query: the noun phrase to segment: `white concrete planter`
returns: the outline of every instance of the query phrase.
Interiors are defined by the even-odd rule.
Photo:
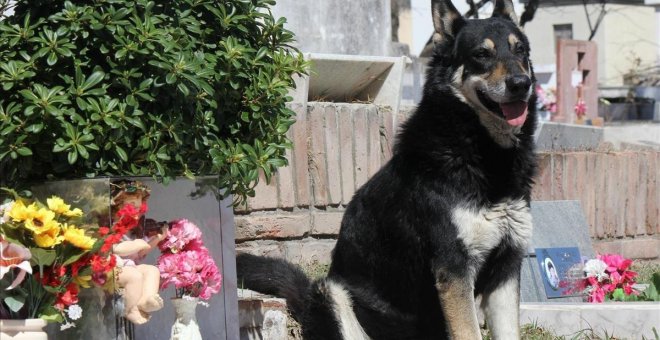
[[[660,332],[660,302],[611,302],[607,303],[521,303],[520,320],[521,324],[527,324],[531,323],[553,332],[557,335],[570,337],[581,331],[585,331],[587,335],[592,331],[601,336],[607,335],[625,339],[654,339],[653,326]]]

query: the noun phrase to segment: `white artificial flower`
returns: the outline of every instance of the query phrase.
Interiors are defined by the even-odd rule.
[[[11,201],[4,204],[0,205],[0,224],[2,224],[8,221],[9,219],[9,211],[10,211],[12,207],[14,202],[12,201]]]
[[[584,270],[586,277],[596,277],[600,282],[603,279],[608,277],[608,275],[605,271],[608,266],[606,263],[599,259],[592,259],[587,261],[584,267]]]
[[[72,320],[79,320],[82,315],[82,309],[79,305],[75,304],[68,307],[67,312],[68,317]]]
[[[65,323],[60,326],[60,330],[63,331],[67,329],[75,327],[75,324],[73,323],[67,322]]]

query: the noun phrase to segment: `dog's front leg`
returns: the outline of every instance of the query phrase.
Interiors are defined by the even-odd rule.
[[[519,328],[519,280],[517,274],[502,282],[499,286],[492,291],[483,295],[482,304],[488,327],[492,335],[494,340],[515,340],[520,339]]]
[[[451,336],[452,340],[470,340],[481,339],[480,331],[476,314],[473,283],[466,277],[443,277],[436,280],[436,287],[443,311]]]

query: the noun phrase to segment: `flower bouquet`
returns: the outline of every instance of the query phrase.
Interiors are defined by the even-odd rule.
[[[203,300],[209,300],[212,295],[220,291],[222,281],[222,277],[211,255],[201,239],[202,234],[197,226],[185,219],[170,222],[170,228],[166,237],[158,246],[162,253],[157,262],[161,275],[161,290],[174,284],[177,298],[197,297]]]
[[[104,285],[109,268],[93,269],[94,265],[93,261],[99,241],[88,230],[78,227],[83,212],[77,208],[73,209],[60,198],[55,196],[48,199],[46,205],[36,201],[29,201],[19,197],[12,190],[6,190],[14,195],[14,199],[0,206],[0,291],[0,319],[17,319],[40,318],[52,322],[61,322],[63,330],[74,325],[70,320],[75,320],[81,317],[82,309],[77,305],[79,289],[89,287],[93,284]]]
[[[196,321],[195,308],[198,303],[208,306],[206,302],[199,302],[199,299],[209,300],[212,295],[220,291],[222,280],[221,275],[211,255],[201,240],[202,233],[197,226],[185,219],[170,222],[170,228],[166,236],[158,245],[162,254],[158,259],[157,263],[161,276],[161,290],[173,284],[176,291],[176,299],[171,300],[174,306],[176,318],[171,331],[171,339],[178,339],[201,340],[201,335]]]
[[[623,258],[622,256],[615,254],[605,254],[603,255],[598,255],[596,259],[591,259],[586,262],[584,266],[584,277],[576,282],[576,290],[586,294],[588,302],[600,303],[606,300],[614,300],[623,301],[626,296],[638,294],[633,288],[637,274],[638,273],[628,270],[633,260]]]

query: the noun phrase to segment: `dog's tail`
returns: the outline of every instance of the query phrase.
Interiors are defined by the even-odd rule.
[[[311,281],[300,268],[282,259],[257,256],[246,253],[237,255],[237,267],[238,287],[253,290],[264,294],[273,295],[287,300],[287,305],[292,317],[299,322],[304,312],[307,293],[311,285]]]

